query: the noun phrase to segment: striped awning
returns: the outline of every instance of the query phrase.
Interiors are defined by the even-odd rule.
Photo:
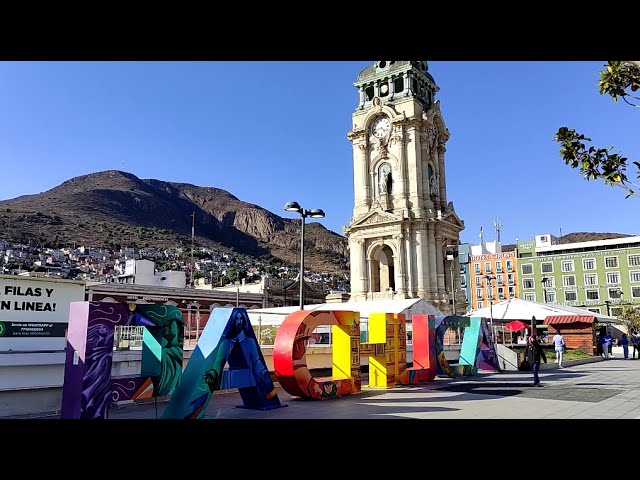
[[[546,317],[545,322],[548,325],[560,324],[581,323],[593,323],[596,321],[596,317],[592,315],[553,315]]]

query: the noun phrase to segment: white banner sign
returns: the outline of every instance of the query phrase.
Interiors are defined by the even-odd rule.
[[[65,331],[68,320],[70,301],[83,301],[85,296],[85,286],[83,282],[13,276],[0,275],[0,352],[17,351],[48,351],[63,350],[65,343]]]

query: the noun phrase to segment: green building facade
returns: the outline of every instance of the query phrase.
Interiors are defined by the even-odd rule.
[[[622,312],[623,307],[632,304],[640,307],[640,236],[572,243],[562,243],[552,235],[536,235],[532,241],[517,241],[517,249],[520,298],[543,303],[554,303],[582,308],[606,315],[617,316]]]

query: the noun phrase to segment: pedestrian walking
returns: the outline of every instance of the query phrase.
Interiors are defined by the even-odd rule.
[[[556,356],[556,361],[558,364],[558,368],[564,368],[562,364],[563,356],[564,351],[566,346],[564,337],[562,335],[560,329],[558,329],[552,340],[554,345]]]
[[[603,354],[605,359],[608,359],[609,357],[613,358],[612,351],[612,343],[613,339],[612,335],[608,332],[607,332],[603,339]]]
[[[529,337],[527,346],[524,353],[524,358],[531,366],[533,374],[533,386],[541,386],[538,372],[541,359],[543,359],[545,364],[547,363],[547,358],[538,340],[533,335]]]
[[[623,333],[621,338],[619,342],[620,345],[622,345],[624,355],[624,359],[628,359],[629,349],[629,340],[627,337],[626,333]]]
[[[638,353],[638,358],[640,358],[640,336],[637,331],[633,331],[631,335],[630,341],[633,347],[633,359],[637,358],[636,357],[636,353]]]

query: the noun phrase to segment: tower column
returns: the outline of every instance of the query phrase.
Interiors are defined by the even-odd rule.
[[[393,100],[395,93],[394,76],[392,76],[388,79],[389,93],[389,99],[392,100]]]
[[[401,295],[404,296],[406,292],[405,273],[404,263],[405,264],[404,246],[403,242],[404,236],[401,231],[400,233],[394,236],[393,238],[396,243],[398,252],[396,258],[395,273],[396,271],[396,292]]]
[[[366,243],[365,239],[360,238],[362,239],[358,239],[358,248],[360,252],[359,264],[360,268],[360,286],[361,294],[366,297],[367,288],[366,251]]]
[[[413,274],[413,264],[412,260],[414,257],[412,248],[413,244],[411,236],[411,231],[410,227],[406,227],[404,236],[406,248],[406,256],[407,272],[406,270],[407,282],[406,287],[410,298],[414,298],[415,292],[416,290],[414,285]]]
[[[369,183],[367,163],[367,143],[365,138],[353,142],[354,168],[354,217],[367,212],[370,204]]]
[[[405,143],[406,136],[401,124],[397,126],[398,132],[397,136],[398,140],[398,145],[397,156],[399,164],[399,173],[400,177],[398,197],[401,201],[400,208],[407,208],[408,187],[407,170],[407,154],[406,141]]]
[[[362,249],[360,243],[365,240],[358,239],[350,242],[351,283],[351,292],[353,296],[358,297],[363,294],[362,281],[363,277],[362,258]]]
[[[436,263],[437,257],[436,252],[435,229],[435,223],[429,221],[428,226],[428,231],[429,243],[428,247],[429,263],[428,276],[429,274],[429,290],[430,296],[432,301],[436,299],[437,295],[437,278]]]
[[[435,238],[436,261],[437,277],[437,287],[438,299],[442,300],[442,296],[446,291],[445,282],[444,265],[443,260],[442,237],[439,233],[435,233]]]
[[[445,169],[444,160],[444,156],[446,149],[442,142],[437,149],[440,176],[439,174],[439,187],[440,197],[442,209],[444,209],[447,204],[446,187]]]
[[[364,85],[361,85],[358,90],[359,90],[359,103],[358,108],[361,109],[364,107],[365,99],[365,90]]]
[[[408,185],[409,202],[413,205],[413,209],[416,213],[417,217],[422,217],[421,211],[424,207],[424,202],[419,194],[418,185],[418,181],[421,177],[419,172],[421,165],[421,151],[418,127],[414,124],[410,124],[406,127],[407,135],[404,143],[406,146],[406,157],[407,169],[405,173],[405,177]]]
[[[417,296],[420,298],[427,298],[427,293],[426,286],[427,280],[426,280],[428,269],[426,254],[427,254],[427,237],[424,225],[416,225],[416,259],[417,273]]]
[[[368,287],[367,298],[371,297],[371,299],[373,299],[374,287],[374,283],[373,285],[374,280],[373,276],[374,266],[374,261],[372,258],[368,258],[370,259],[367,259],[368,267]]]

